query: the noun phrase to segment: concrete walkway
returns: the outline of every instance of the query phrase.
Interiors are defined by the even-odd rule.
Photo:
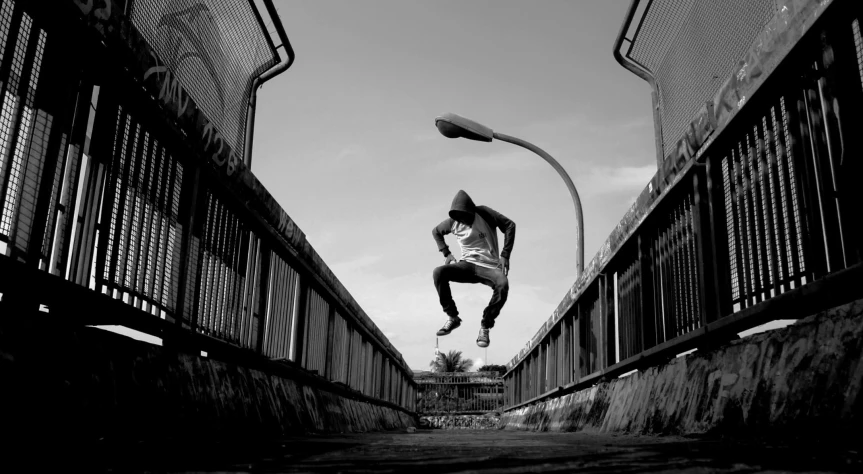
[[[490,431],[419,430],[411,433],[401,432],[311,436],[284,439],[251,448],[214,444],[185,451],[182,459],[168,457],[164,449],[150,450],[147,456],[120,456],[108,470],[116,472],[189,472],[256,473],[340,472],[375,473],[458,473],[582,472],[863,472],[860,453],[834,444],[821,446],[811,444],[799,445],[673,437],[626,436],[606,434]]]

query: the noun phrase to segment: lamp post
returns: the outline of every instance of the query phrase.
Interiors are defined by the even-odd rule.
[[[448,113],[435,118],[435,125],[443,136],[450,138],[465,138],[478,141],[490,142],[495,139],[511,143],[527,149],[537,154],[552,166],[558,173],[564,181],[570,193],[575,208],[577,223],[577,241],[576,264],[578,274],[576,278],[580,277],[583,270],[584,250],[584,236],[582,206],[576,189],[570,177],[559,163],[550,155],[538,147],[522,139],[495,132],[490,128],[471,120],[452,113]]]

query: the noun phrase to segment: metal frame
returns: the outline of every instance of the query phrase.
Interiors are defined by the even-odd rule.
[[[631,39],[626,36],[641,0],[632,0],[626,13],[624,21],[615,40],[613,48],[613,55],[616,61],[622,66],[647,82],[651,88],[651,92],[654,124],[657,167],[661,169],[665,156],[659,96],[660,91],[652,71],[629,57],[629,53],[642,25],[653,0],[645,0],[648,2],[639,21],[636,31]],[[625,40],[629,43],[627,50],[626,57],[622,56],[621,49]]]
[[[23,243],[15,241],[9,256],[0,256],[0,311],[29,317],[46,309],[45,325],[61,316],[71,324],[117,324],[162,338],[166,347],[232,362],[274,369],[282,367],[338,392],[411,412],[414,407],[412,374],[402,358],[334,276],[287,215],[247,169],[222,162],[203,117],[192,101],[181,110],[174,99],[183,98],[182,83],[174,88],[169,96],[159,93],[164,84],[155,80],[153,53],[118,7],[112,15],[69,0],[52,10],[36,9],[29,2],[14,1],[16,23],[26,11],[32,13],[33,31],[49,36],[45,75],[27,88],[35,97],[34,115],[47,107],[54,118],[53,126],[42,124],[45,144],[29,142],[22,161],[39,185],[32,213],[11,215],[13,226],[26,225],[34,217],[35,224]],[[362,343],[364,351],[378,356],[355,367],[365,382],[377,378],[379,385],[332,385],[333,345],[346,346],[345,336]],[[287,324],[278,332],[264,334],[277,288],[270,286],[282,280],[271,270],[278,265],[295,273],[292,304],[284,307]],[[327,314],[307,325],[309,297],[313,291],[328,308]],[[35,63],[37,45],[19,41],[24,67]],[[268,339],[281,345],[282,357],[267,357],[263,348]],[[287,68],[288,61],[260,76],[266,79]],[[333,322],[344,320],[346,333],[333,334]],[[18,121],[11,121],[12,132],[19,133]],[[0,178],[0,191],[5,192],[6,180]],[[286,40],[282,45],[294,56]]]
[[[505,377],[510,410],[591,386],[598,382],[660,364],[690,349],[707,350],[737,337],[737,333],[777,318],[798,319],[863,297],[863,237],[840,223],[862,219],[861,198],[853,184],[863,170],[853,157],[861,154],[861,148],[841,139],[860,127],[855,113],[842,113],[863,106],[863,84],[858,67],[863,60],[856,48],[863,40],[851,35],[851,18],[863,19],[863,11],[856,2],[836,0],[824,9],[802,10],[818,16],[798,18],[801,37],[789,36],[792,42],[775,49],[772,66],[761,71],[758,82],[746,84],[747,102],[732,113],[663,193],[658,195],[602,263],[592,279],[582,286],[569,309],[555,318],[549,331],[540,331],[525,356],[514,361]],[[618,305],[600,306],[612,280],[618,284],[636,274],[636,289],[616,287]],[[620,339],[601,324],[619,321]],[[623,345],[620,360],[610,356],[616,343]],[[590,341],[598,328],[605,337]],[[631,301],[622,299],[627,291],[634,291]],[[598,368],[589,362],[596,356]],[[562,374],[551,370],[563,366]]]
[[[244,145],[244,161],[247,167],[251,168],[252,160],[252,153],[254,134],[254,126],[256,106],[257,90],[264,83],[287,70],[293,63],[295,59],[295,54],[277,12],[272,0],[262,0],[267,8],[268,13],[274,24],[281,43],[279,47],[284,48],[287,56],[287,61],[281,61],[268,70],[261,73],[258,77],[254,78],[250,92],[249,102],[246,125],[246,129]],[[262,29],[266,30],[264,26],[259,12],[253,1],[249,0],[258,18],[261,23]],[[274,46],[274,51],[278,50]]]

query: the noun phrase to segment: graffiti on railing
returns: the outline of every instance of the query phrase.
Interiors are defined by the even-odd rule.
[[[90,308],[111,308],[110,321],[168,340],[175,337],[191,352],[203,347],[222,358],[232,358],[237,347],[268,357],[289,360],[368,397],[390,401],[412,410],[416,395],[406,362],[310,245],[295,223],[237,155],[237,148],[218,121],[213,123],[196,101],[198,91],[183,74],[187,68],[204,66],[185,60],[178,76],[178,57],[190,52],[190,44],[161,56],[151,38],[143,37],[119,5],[162,6],[168,2],[126,2],[107,0],[67,0],[48,10],[28,0],[3,0],[0,29],[11,29],[18,39],[0,52],[14,67],[0,75],[22,79],[22,105],[11,113],[9,129],[25,153],[13,163],[19,170],[0,178],[2,196],[13,196],[3,217],[4,267],[16,260],[26,261],[33,272],[21,277],[25,287],[46,289],[3,299],[4,306],[35,308],[42,305],[58,313],[66,310],[69,301],[84,299]],[[231,67],[216,53],[216,66]],[[232,0],[218,0],[222,6],[234,7]],[[161,40],[175,33],[165,28]],[[5,250],[11,241],[17,254]],[[93,59],[81,62],[78,52]]]
[[[102,20],[107,20],[111,17],[112,9],[112,0],[99,0],[102,6],[94,9],[97,3],[93,0],[72,0],[79,8],[84,15],[88,15],[92,13],[95,18]]]
[[[208,47],[208,44],[220,44],[222,40],[219,31],[212,14],[205,4],[199,1],[190,5],[186,2],[179,3],[175,1],[168,11],[163,13],[158,20],[157,31],[165,28],[169,32],[164,36],[156,36],[168,44],[155,46],[169,56],[163,58],[173,69],[180,70],[187,61],[196,61],[192,67],[202,66],[209,76],[209,86],[213,87],[217,97],[219,108],[210,112],[217,113],[219,117],[209,117],[214,120],[221,120],[225,111],[225,92],[216,69],[216,63],[226,65],[227,61],[222,57],[214,57],[221,54],[218,48]]]
[[[106,7],[94,8],[92,1],[85,3],[80,0],[72,0],[79,8],[94,28],[113,42],[124,43],[133,50],[133,56],[138,59],[138,64],[131,64],[140,71],[140,76],[151,94],[160,98],[171,115],[175,117],[178,125],[196,142],[200,151],[228,176],[234,175],[239,166],[239,160],[232,148],[215,128],[213,122],[204,113],[177,79],[177,75],[160,59],[150,45],[145,41],[126,17],[122,15],[112,15],[111,12],[122,11],[112,0],[104,0]]]
[[[145,71],[142,79],[146,82],[149,77],[154,74],[161,78],[161,84],[158,97],[164,104],[169,105],[173,102],[177,111],[177,117],[184,115],[189,106],[190,96],[183,88],[177,76],[172,74],[168,67],[160,63],[155,53],[151,53],[155,64]]]
[[[725,126],[747,101],[769,75],[832,1],[833,0],[781,0],[777,11],[756,38],[742,59],[738,62],[733,71],[720,86],[714,97],[699,109],[683,136],[678,140],[664,160],[662,169],[655,179],[657,193],[661,194],[663,190],[673,183],[674,177],[682,172],[687,163],[697,156],[711,135],[717,130]]]
[[[712,140],[740,109],[812,25],[834,0],[782,0],[783,4],[762,31],[711,100],[705,103],[696,114],[684,135],[678,141],[664,161],[662,167],[639,195],[592,260],[586,264],[584,270],[544,324],[507,365],[510,369],[524,359],[562,316],[571,309],[581,294],[650,212],[653,205],[664,192],[674,186],[684,175],[693,162]]]

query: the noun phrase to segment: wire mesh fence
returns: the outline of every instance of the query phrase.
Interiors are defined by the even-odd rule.
[[[278,55],[252,1],[226,0],[131,0],[130,16],[133,23],[152,46],[166,66],[173,72],[221,133],[235,150],[243,150],[247,108],[253,79],[278,61]]]
[[[218,169],[202,143],[198,120],[185,122],[167,109],[154,81],[142,80],[155,55],[171,63],[180,83],[205,110],[210,117],[219,118],[241,138],[249,80],[274,62],[274,53],[250,2],[217,0],[133,1],[133,20],[145,34],[139,37],[116,3],[64,1],[49,9],[30,1],[0,0],[0,277],[0,311],[46,311],[85,324],[118,324],[144,332],[180,350],[221,358],[268,358],[343,384],[342,390],[412,409],[415,402],[414,384],[404,359],[350,296],[282,209],[246,167],[230,175]],[[35,286],[32,281],[51,281],[51,285]],[[80,307],[77,298],[89,302],[86,308]],[[6,278],[14,267],[17,278]]]
[[[762,70],[757,88],[699,152],[666,189],[645,204],[632,227],[613,241],[613,246],[577,290],[573,287],[564,305],[511,364],[505,379],[508,408],[578,389],[665,361],[692,349],[709,348],[736,338],[737,334],[776,319],[798,318],[863,296],[858,283],[863,266],[863,233],[856,224],[863,216],[863,197],[857,183],[863,173],[863,145],[855,137],[863,122],[856,111],[863,107],[863,42],[860,31],[863,3],[850,1],[802,2],[795,25],[805,24],[796,35],[785,34],[781,50],[788,55],[773,64],[770,75]],[[710,22],[717,12],[701,13],[702,2],[655,2],[655,8],[686,4],[691,10],[677,14]],[[637,52],[645,62],[658,61],[665,54],[648,55],[646,50]],[[720,44],[738,30],[730,30],[710,40]],[[736,51],[738,37],[727,40],[728,55]],[[759,44],[757,49],[773,54],[781,48]],[[719,10],[735,2],[711,2]],[[662,28],[660,23],[650,23],[649,29]],[[662,45],[659,35],[652,40]]]
[[[695,114],[710,99],[761,30],[780,7],[780,0],[642,0],[648,3],[626,56],[652,72],[658,85],[661,126],[666,153],[684,133]]]

